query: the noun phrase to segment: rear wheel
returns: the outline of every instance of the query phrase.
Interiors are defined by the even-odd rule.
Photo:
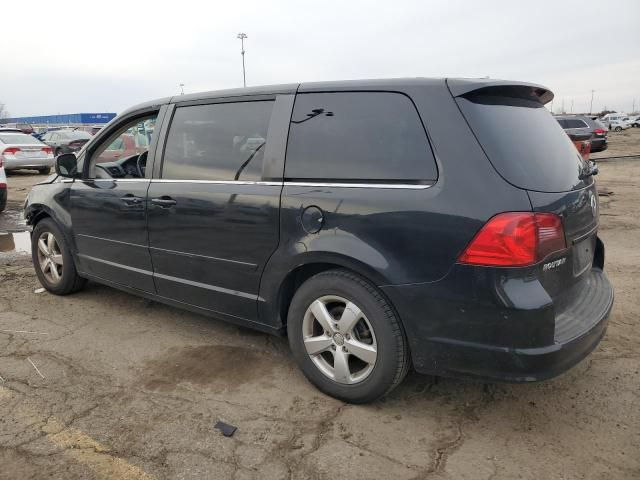
[[[618,132],[622,131],[622,127],[618,126],[616,127],[615,127],[614,131],[617,132]]]
[[[409,351],[405,335],[399,320],[391,307],[374,286],[358,276],[344,270],[332,270],[316,275],[304,283],[295,294],[288,313],[288,336],[293,355],[308,380],[324,393],[348,402],[359,403],[369,402],[392,391],[405,377],[409,367]]]
[[[32,258],[38,279],[44,288],[57,295],[65,295],[80,290],[86,284],[86,280],[78,276],[71,253],[59,228],[52,219],[46,218],[39,222],[34,229],[32,235]]]
[[[50,167],[45,167],[38,169],[39,174],[43,175],[47,175],[50,173],[51,169]]]

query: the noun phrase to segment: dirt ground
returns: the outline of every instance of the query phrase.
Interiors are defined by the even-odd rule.
[[[634,128],[630,128],[621,132],[609,132],[608,136],[609,140],[607,149],[600,152],[594,152],[590,157],[594,159],[613,156],[640,155],[640,129]]]
[[[26,234],[0,235],[0,306],[0,479],[73,479],[113,478],[154,479],[421,479],[640,479],[640,215],[640,159],[600,163],[599,187],[614,194],[601,197],[601,235],[607,246],[606,268],[617,294],[608,332],[599,348],[576,368],[549,382],[524,385],[489,385],[412,375],[386,400],[364,406],[347,405],[318,393],[297,370],[284,339],[276,338],[154,303],[96,284],[73,296],[59,297],[41,293],[28,256],[8,249],[28,250]],[[43,177],[23,172],[9,176],[10,209],[0,216],[0,231],[21,231],[18,212],[30,186]],[[640,153],[640,129],[611,135],[612,150]],[[226,438],[212,427],[220,419],[239,427],[234,437]],[[618,138],[628,146],[619,148]]]

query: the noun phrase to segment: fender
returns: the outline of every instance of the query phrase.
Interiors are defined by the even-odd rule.
[[[76,254],[77,250],[72,232],[72,224],[70,212],[70,187],[73,183],[61,182],[54,182],[48,185],[46,198],[40,193],[37,185],[33,187],[29,194],[25,207],[24,214],[28,225],[34,226],[42,213],[52,218],[56,223],[60,229],[76,263],[77,263]],[[54,195],[50,195],[50,189],[54,184],[56,190]],[[43,200],[50,200],[51,198],[55,202],[43,203]]]
[[[345,268],[365,278],[377,286],[388,284],[389,280],[380,272],[367,263],[364,259],[350,256],[340,253],[324,250],[306,251],[300,242],[292,246],[278,249],[266,264],[260,283],[258,310],[258,316],[261,322],[274,328],[281,329],[286,322],[286,318],[281,318],[280,311],[280,298],[284,284],[291,274],[301,267],[308,267],[329,265],[335,268]],[[362,252],[372,247],[361,245]]]

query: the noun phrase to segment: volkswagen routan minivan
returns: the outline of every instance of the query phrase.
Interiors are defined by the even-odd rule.
[[[598,200],[594,178],[597,168],[582,158],[544,105],[554,97],[548,89],[534,84],[483,79],[399,79],[310,83],[210,92],[155,100],[124,111],[75,154],[58,156],[55,175],[32,189],[24,209],[32,231],[32,257],[39,280],[48,291],[61,295],[76,292],[88,279],[175,306],[274,334],[287,334],[294,357],[307,378],[323,392],[350,402],[368,402],[388,393],[401,382],[410,367],[423,374],[518,382],[536,381],[555,376],[576,364],[596,347],[604,335],[614,293],[604,271],[604,246],[598,235]],[[144,145],[141,150],[120,155],[123,144]]]

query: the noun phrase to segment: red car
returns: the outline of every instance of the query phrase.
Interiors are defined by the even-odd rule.
[[[589,159],[591,148],[591,133],[567,133],[567,134],[582,157],[585,162],[590,160]]]
[[[10,124],[3,124],[2,127],[10,128],[14,128],[21,131],[23,133],[28,134],[30,135],[34,133],[34,129],[33,129],[32,125],[31,125],[27,123],[12,123]]]
[[[142,153],[147,150],[148,150],[149,144],[147,137],[141,134],[124,134],[119,137],[110,144],[109,147],[100,154],[100,163],[113,161]]]

